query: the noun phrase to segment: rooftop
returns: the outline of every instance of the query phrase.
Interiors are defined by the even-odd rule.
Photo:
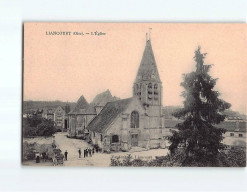
[[[119,100],[111,102],[108,102],[104,108],[102,110],[89,124],[87,128],[88,130],[103,133],[107,128],[115,119],[118,115],[126,109],[130,102],[131,102],[132,98],[128,98],[128,99]]]

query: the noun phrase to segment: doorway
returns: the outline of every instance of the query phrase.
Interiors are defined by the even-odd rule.
[[[68,122],[66,118],[64,121],[64,128],[67,129],[68,127]]]
[[[131,134],[131,145],[134,146],[138,146],[138,134]]]

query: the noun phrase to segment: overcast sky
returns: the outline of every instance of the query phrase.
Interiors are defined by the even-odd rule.
[[[209,73],[215,78],[219,78],[216,88],[221,94],[221,98],[231,103],[234,110],[246,113],[246,79],[247,73],[246,69],[247,61],[247,33],[246,24],[177,24],[143,23],[136,24],[132,23],[127,24],[121,23],[68,23],[64,24],[60,23],[27,23],[24,28],[24,100],[51,100],[76,101],[83,94],[89,103],[99,93],[109,89],[113,95],[122,98],[126,98],[132,96],[132,86],[141,60],[145,45],[147,29],[152,28],[151,37],[151,42],[159,72],[163,85],[163,105],[182,105],[183,98],[180,95],[183,89],[180,85],[182,81],[182,74],[195,70],[195,63],[193,60],[194,52],[198,45],[202,47],[202,52],[208,52],[205,62],[214,65]],[[95,31],[107,33],[104,35],[100,36],[86,35],[72,35],[73,32],[95,32]],[[46,32],[59,31],[71,32],[71,35],[46,35]]]

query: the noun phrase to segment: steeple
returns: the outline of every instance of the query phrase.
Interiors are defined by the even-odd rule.
[[[154,111],[156,110],[156,116],[160,116],[161,114],[162,98],[162,82],[161,82],[153,51],[152,49],[150,31],[149,33],[149,37],[147,33],[146,36],[146,44],[141,61],[133,87],[133,96],[137,96],[142,103],[147,109],[147,111],[149,115],[150,116],[154,115]]]
[[[150,34],[148,39],[148,37],[146,37],[146,45],[143,54],[142,58],[138,71],[135,81],[135,83],[141,82],[144,81],[151,81],[159,83],[161,83],[161,82],[158,71],[154,55],[152,48],[150,37]]]

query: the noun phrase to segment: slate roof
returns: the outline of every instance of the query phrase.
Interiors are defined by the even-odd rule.
[[[97,95],[96,95],[91,104],[94,106],[104,106],[109,102],[115,101],[120,99],[116,97],[113,97],[110,91],[109,90],[109,89],[105,91]]]
[[[64,108],[61,106],[59,106],[55,109],[54,114],[58,111],[59,107],[63,112],[65,112]]]
[[[119,100],[112,102],[108,102],[99,114],[91,121],[87,127],[88,130],[97,132],[101,133],[105,131],[118,115],[124,111],[132,100],[132,98],[128,98],[128,99]]]
[[[145,48],[140,65],[138,71],[136,78],[135,83],[147,80],[158,82],[161,82],[158,71],[155,59],[150,40],[147,40]]]
[[[84,114],[82,113],[86,114],[86,110],[88,109],[89,105],[87,101],[86,100],[83,95],[78,99],[76,106],[75,107],[69,114],[78,114],[76,113]]]
[[[225,121],[221,123],[216,125],[216,127],[221,128],[223,128],[227,130],[228,131],[235,131],[237,128],[237,123],[236,121],[232,122],[234,121]],[[240,123],[239,121],[239,132],[246,132],[246,123],[245,121],[241,121]]]
[[[86,114],[95,114],[96,116],[96,110],[94,106],[90,105],[89,106],[86,110]]]

